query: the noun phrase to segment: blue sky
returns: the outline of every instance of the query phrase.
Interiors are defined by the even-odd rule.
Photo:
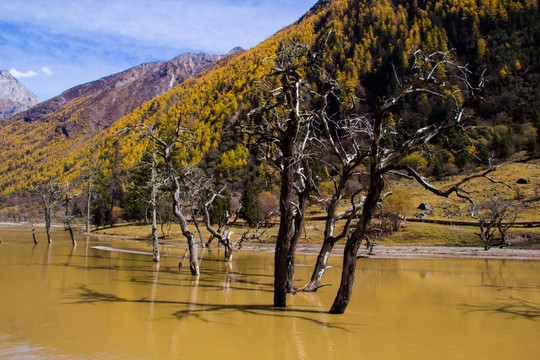
[[[284,27],[296,21],[315,4],[316,0],[83,0],[0,0],[0,69],[9,71],[42,100],[46,100],[74,86],[118,72],[145,62],[170,59],[185,52],[224,54],[236,46],[251,48]]]

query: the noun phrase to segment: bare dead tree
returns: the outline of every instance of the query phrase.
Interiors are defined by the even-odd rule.
[[[264,104],[250,113],[252,123],[244,129],[248,134],[252,135],[267,157],[280,174],[280,221],[275,250],[274,295],[274,307],[286,307],[286,294],[293,291],[294,283],[295,252],[302,231],[305,210],[314,187],[310,162],[311,128],[310,124],[313,120],[313,113],[306,105],[306,100],[310,95],[309,86],[301,74],[313,64],[312,52],[306,45],[293,44],[283,44],[275,57],[271,59],[273,66],[265,81],[260,84]]]
[[[502,247],[507,245],[507,240],[506,233],[510,228],[514,226],[518,216],[518,207],[516,203],[510,200],[499,198],[495,198],[489,201],[479,204],[475,215],[479,220],[479,233],[477,233],[483,244],[485,250],[489,250],[492,246],[500,246]],[[494,235],[497,229],[501,237],[497,243]]]
[[[158,263],[160,259],[158,225],[158,203],[164,195],[162,189],[166,186],[167,180],[163,173],[158,171],[157,151],[155,138],[150,137],[151,140],[146,153],[148,157],[143,159],[138,166],[147,171],[150,175],[146,182],[137,189],[137,197],[146,203],[149,209],[151,215],[152,223],[151,233],[153,253],[153,260]],[[151,128],[146,131],[153,131]]]
[[[187,239],[189,254],[190,270],[192,275],[199,276],[198,245],[195,236],[188,227],[188,223],[183,211],[183,204],[182,200],[183,190],[183,182],[188,174],[189,167],[183,166],[176,166],[175,153],[181,150],[183,154],[189,154],[189,147],[197,145],[193,132],[188,129],[183,122],[183,117],[179,115],[176,125],[171,134],[159,134],[160,127],[158,123],[151,126],[144,124],[140,124],[135,127],[145,130],[147,136],[155,142],[155,153],[164,164],[164,170],[169,182],[170,191],[172,196],[172,204],[173,212],[179,223],[183,236]],[[120,132],[126,132],[132,129],[126,128]],[[157,227],[155,232],[157,236]]]
[[[234,245],[238,245],[240,249],[244,241],[256,240],[260,242],[267,243],[264,237],[266,233],[272,226],[272,219],[275,215],[279,213],[279,209],[277,208],[268,208],[267,211],[262,211],[258,214],[262,216],[256,217],[255,223],[251,225],[248,222],[243,228],[242,234],[235,240]],[[238,214],[239,209],[234,213]],[[236,218],[233,222],[236,222]]]
[[[299,290],[304,291],[316,291],[321,285],[321,281],[324,274],[329,256],[336,243],[348,236],[352,222],[357,216],[357,211],[364,201],[365,196],[358,196],[365,188],[360,188],[350,194],[350,208],[345,211],[338,212],[339,207],[343,200],[348,185],[354,179],[360,176],[365,172],[359,170],[359,166],[366,160],[370,150],[366,144],[366,131],[369,127],[365,118],[357,117],[341,119],[338,113],[331,113],[327,111],[330,101],[340,101],[340,85],[327,74],[325,90],[319,97],[323,101],[323,106],[316,114],[317,127],[322,130],[315,136],[318,153],[329,171],[332,186],[329,198],[318,198],[326,206],[326,217],[323,243],[316,262],[310,281]],[[340,233],[335,235],[336,225],[339,220],[344,220],[345,222]],[[326,154],[330,160],[326,161],[322,154]]]
[[[86,205],[84,219],[85,217],[85,233],[88,234],[91,228],[91,215],[92,203],[95,193],[95,189],[94,187],[97,175],[99,172],[99,155],[98,142],[94,141],[90,141],[91,146],[90,149],[83,160],[82,187],[85,188]],[[95,137],[95,130],[92,130],[92,137]]]
[[[159,239],[158,228],[158,204],[163,194],[161,189],[166,186],[166,180],[161,173],[158,173],[158,163],[156,158],[157,154],[155,138],[151,138],[151,143],[149,151],[150,160],[142,166],[145,166],[149,169],[150,177],[146,186],[150,191],[150,196],[140,196],[149,205],[152,220],[151,237],[152,237],[153,261],[158,262],[160,261]]]
[[[213,237],[217,239],[219,243],[223,245],[225,249],[225,261],[232,261],[234,246],[240,238],[236,241],[231,240],[232,233],[229,227],[236,221],[238,214],[237,210],[235,219],[231,222],[229,219],[230,217],[228,211],[226,211],[220,225],[218,229],[211,225],[211,220],[209,210],[210,207],[217,197],[221,197],[225,187],[223,187],[217,192],[213,192],[209,200],[205,203],[203,208],[204,212],[205,225],[207,229]]]
[[[64,224],[65,230],[69,232],[73,247],[77,245],[76,240],[74,234],[74,224],[75,216],[70,209],[70,205],[71,201],[75,199],[79,194],[73,191],[69,183],[68,182],[64,182],[61,192],[62,192],[61,197],[63,202],[64,208]]]
[[[198,214],[202,212],[204,218],[204,194],[212,187],[212,183],[211,179],[207,177],[201,169],[191,166],[184,166],[183,171],[184,175],[181,179],[181,183],[183,188],[183,199],[186,204],[185,208],[189,209],[191,220],[194,225],[199,236],[199,244],[204,247],[205,244],[204,237],[199,222]]]
[[[238,211],[235,212],[235,217],[231,221],[230,214],[226,211],[217,228],[212,225],[212,221],[209,209],[218,198],[224,199],[223,193],[226,187],[216,190],[216,187],[212,179],[206,176],[202,170],[196,167],[186,166],[184,169],[184,175],[181,179],[181,183],[183,191],[183,200],[188,208],[191,215],[191,219],[199,235],[201,245],[209,247],[213,239],[217,239],[219,243],[225,247],[225,261],[232,261],[234,247],[241,238],[234,240],[230,239],[233,234],[230,228],[236,221],[238,217]],[[211,236],[205,244],[204,239],[199,223],[200,216],[197,215],[201,213],[205,226]]]
[[[93,188],[93,176],[89,175],[85,177],[86,183],[86,204],[85,225],[85,232],[87,235],[90,231],[91,206],[92,202]]]
[[[170,232],[172,224],[174,220],[174,215],[171,210],[169,204],[170,199],[164,197],[158,202],[158,206],[157,213],[159,220],[162,236],[164,238],[170,236]]]
[[[32,237],[33,239],[34,245],[38,245],[37,237],[36,236],[36,232],[35,223],[32,219],[31,224]]]
[[[163,156],[168,169],[169,176],[172,183],[173,193],[173,210],[175,215],[179,221],[182,233],[187,240],[190,257],[190,270],[192,275],[199,276],[200,273],[198,259],[198,244],[193,233],[189,229],[187,221],[183,213],[181,186],[181,178],[185,175],[173,168],[172,159],[170,152],[171,148],[168,145],[174,145],[174,143],[165,143],[161,144],[164,148]],[[179,136],[175,136],[175,141],[177,141]],[[176,132],[176,134],[180,134],[180,132]]]
[[[151,160],[150,169],[151,167],[151,176],[150,181],[151,193],[149,202],[152,219],[152,237],[153,259],[156,262],[160,262],[159,240],[157,225],[157,210],[158,206],[159,196],[160,187],[164,185],[164,181],[159,178],[157,170],[156,151],[156,143],[155,139],[152,139]]]
[[[47,181],[41,182],[34,186],[33,191],[39,195],[41,202],[42,208],[44,212],[44,216],[47,240],[50,245],[52,242],[51,230],[52,226],[52,214],[53,208],[62,195],[62,187],[60,183],[54,179],[50,179]]]
[[[357,256],[360,245],[370,234],[372,230],[371,221],[380,205],[382,195],[387,183],[386,177],[391,174],[409,177],[417,181],[426,189],[437,195],[447,197],[453,194],[470,202],[474,211],[474,202],[462,186],[473,178],[485,177],[496,168],[490,168],[481,173],[470,175],[445,190],[437,188],[410,166],[402,164],[401,160],[407,155],[418,150],[429,150],[426,145],[449,129],[465,130],[467,117],[466,108],[478,98],[483,82],[482,76],[477,85],[472,85],[470,69],[456,63],[449,52],[437,52],[428,55],[418,49],[414,53],[414,61],[409,78],[403,79],[396,77],[399,87],[394,95],[381,101],[373,112],[359,116],[355,120],[358,125],[358,132],[362,134],[361,150],[366,161],[366,175],[368,182],[358,219],[355,223],[355,230],[348,236],[344,252],[342,273],[340,286],[330,311],[332,313],[343,313],[348,305],[352,292]],[[389,115],[392,108],[410,94],[424,94],[438,99],[449,108],[450,116],[440,121],[418,129],[411,134],[404,134],[400,121],[395,121]],[[388,145],[388,138],[392,139],[392,144]]]

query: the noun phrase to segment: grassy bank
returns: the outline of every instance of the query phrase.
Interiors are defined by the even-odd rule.
[[[405,222],[398,231],[380,237],[377,241],[378,245],[395,246],[448,246],[452,247],[469,246],[483,247],[478,234],[478,228],[470,226],[457,226],[412,222]],[[540,249],[540,228],[513,228],[508,231],[510,247],[530,249]],[[122,225],[93,231],[96,234],[117,236],[135,239],[151,239],[151,227],[147,225]],[[301,243],[314,244],[320,244],[323,238],[324,222],[320,221],[307,221],[306,226],[306,235],[302,237]],[[160,237],[169,241],[185,242],[178,225],[173,224],[169,234],[165,229],[165,234],[160,230]],[[274,243],[277,232],[277,227],[273,227],[268,230],[263,238],[266,243]],[[243,227],[235,227],[233,239],[243,232]],[[203,236],[207,241],[209,234],[203,229]],[[250,242],[259,242],[257,239]],[[197,232],[193,226],[192,231]]]
[[[515,163],[504,165],[492,174],[493,178],[505,183],[495,183],[483,178],[473,180],[465,186],[471,196],[479,203],[496,197],[518,201],[520,204],[517,222],[540,221],[540,163],[536,161],[527,163]],[[478,221],[470,216],[470,203],[453,195],[448,198],[439,197],[427,191],[414,181],[401,179],[391,183],[390,187],[395,194],[388,197],[386,207],[397,206],[400,213],[409,218],[424,218],[428,220],[461,221]],[[473,226],[461,226],[415,222],[404,222],[399,230],[379,238],[378,244],[385,245],[465,246],[483,246],[478,235],[478,228]],[[315,205],[310,207],[305,225],[305,233],[301,239],[301,243],[320,244],[323,238],[324,220],[312,220],[324,218],[324,209]],[[540,249],[540,228],[516,228],[508,230],[509,241],[512,247]],[[115,227],[98,230],[94,233],[140,239],[150,238],[151,228],[147,225],[120,225]],[[178,225],[173,224],[168,232],[166,228],[159,234],[167,239],[184,241]],[[440,188],[447,188],[461,178],[456,176],[434,181],[434,185]],[[271,243],[275,241],[277,225],[267,230],[263,238],[265,242]],[[234,239],[244,232],[244,226],[239,225],[232,228]],[[422,203],[429,204],[431,210],[427,211],[417,208]],[[208,239],[209,235],[201,224],[204,239]],[[526,179],[526,184],[518,184],[518,179]],[[197,235],[195,227],[191,230]]]

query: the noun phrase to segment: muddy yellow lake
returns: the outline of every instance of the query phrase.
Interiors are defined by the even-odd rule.
[[[188,269],[178,267],[180,251],[167,251],[159,265],[152,261],[148,244],[134,241],[79,237],[77,246],[73,247],[65,233],[56,230],[53,245],[47,245],[43,233],[39,245],[33,245],[31,231],[27,228],[0,227],[0,349],[0,359],[369,359],[537,359],[540,353],[540,261],[526,261],[487,259],[359,259],[354,294],[345,315],[327,314],[339,285],[341,257],[332,257],[323,282],[330,284],[313,293],[289,294],[287,310],[277,310],[272,307],[273,273],[273,254],[237,251],[231,264],[221,261],[223,254],[215,250],[202,253],[200,278],[191,277]],[[300,254],[297,258],[297,287],[308,281],[315,258]]]

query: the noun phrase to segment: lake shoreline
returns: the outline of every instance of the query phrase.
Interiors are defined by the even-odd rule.
[[[480,247],[473,247],[467,246],[463,247],[410,245],[405,246],[397,245],[376,245],[371,254],[365,246],[360,247],[358,258],[374,258],[397,259],[409,258],[413,259],[430,258],[467,258],[521,260],[532,260],[536,261],[540,260],[540,250],[534,249],[526,249],[507,247],[504,248],[494,247],[487,251]],[[255,242],[243,242],[239,251],[248,251],[273,252],[275,247],[275,243]],[[319,252],[321,244],[317,244],[299,243],[297,250],[297,255],[316,256]],[[135,238],[126,236],[99,234],[92,233],[86,234],[80,234],[78,236],[97,238],[127,240],[149,242],[149,239]],[[188,247],[183,240],[179,240],[162,239],[161,244],[165,246],[180,247]],[[331,256],[341,256],[343,252],[344,244],[339,242],[335,246]],[[0,227],[13,227],[30,228],[30,224],[4,223],[0,223]],[[35,227],[41,227],[37,223]],[[62,226],[54,226],[57,228]]]
[[[394,245],[390,246],[386,245],[376,245],[371,253],[363,246],[359,249],[358,258],[374,258],[397,259],[409,258],[413,259],[428,258],[470,258],[520,260],[540,260],[540,250],[511,248],[493,248],[487,251],[480,247],[459,247],[437,246],[424,246],[418,245],[404,246]],[[320,249],[320,245],[314,244],[299,244],[297,250],[297,255],[317,255]],[[274,244],[265,244],[250,243],[242,245],[242,250],[251,251],[266,251],[270,252],[274,250]],[[344,244],[336,244],[332,254],[334,256],[341,256],[343,252]]]
[[[502,248],[495,247],[487,251],[480,247],[465,247],[433,246],[411,245],[404,246],[396,245],[376,245],[371,254],[364,245],[359,249],[358,258],[372,258],[401,259],[408,258],[412,259],[431,258],[469,258],[519,260],[529,260],[540,261],[540,250],[532,249],[508,248],[510,247]],[[235,251],[273,252],[275,248],[275,243],[267,242],[244,242]],[[320,250],[321,245],[317,244],[299,243],[297,249],[296,255],[317,256]],[[93,234],[88,234],[83,236],[108,238],[113,239],[120,239],[150,242],[150,239],[133,238],[115,235]],[[165,239],[161,241],[161,245],[165,245],[184,248],[188,248],[183,239],[181,241]],[[338,243],[335,246],[331,256],[342,256],[344,247],[344,243]]]

